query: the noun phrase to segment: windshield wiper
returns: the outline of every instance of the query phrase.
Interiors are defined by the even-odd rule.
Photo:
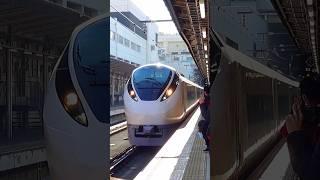
[[[76,55],[77,59],[76,57],[77,60],[78,66],[82,60],[82,58],[80,54],[80,50],[79,43],[77,45]]]
[[[85,72],[92,75],[96,75],[96,73],[95,69],[87,65],[80,64],[80,65],[84,72]]]

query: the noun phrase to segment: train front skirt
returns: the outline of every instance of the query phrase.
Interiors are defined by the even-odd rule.
[[[132,125],[128,124],[128,135],[130,143],[135,145],[138,146],[160,146],[164,144],[178,127],[181,123],[175,123],[177,124],[161,125]]]

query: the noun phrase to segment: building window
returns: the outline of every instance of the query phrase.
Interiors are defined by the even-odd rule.
[[[110,32],[110,38],[111,40],[115,40],[116,39],[116,35],[115,32],[111,31]]]
[[[243,27],[246,27],[246,15],[244,14],[242,14],[241,23]]]
[[[131,42],[131,49],[136,50],[136,44],[133,42]]]
[[[130,47],[130,41],[128,39],[124,38],[124,43],[126,47]]]
[[[194,58],[190,57],[185,58],[188,60],[186,61],[193,61],[193,59]]]
[[[151,45],[151,51],[154,51],[155,50],[155,46],[153,45]]]
[[[181,59],[177,56],[174,56],[173,59],[175,61],[179,61]]]
[[[118,41],[120,44],[124,44],[124,38],[120,35],[118,35]]]
[[[140,52],[141,50],[141,46],[137,45],[137,51]]]

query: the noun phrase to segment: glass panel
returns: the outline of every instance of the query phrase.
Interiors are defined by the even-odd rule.
[[[161,66],[157,67],[153,66],[149,66],[141,68],[135,71],[133,75],[133,83],[134,87],[137,92],[138,95],[141,100],[150,101],[158,99],[159,97],[167,86],[171,78],[171,70],[165,67]]]
[[[195,87],[191,85],[187,84],[187,107],[190,107],[194,102],[196,98],[195,89]]]
[[[107,64],[108,65],[107,61],[108,57],[107,51],[109,44],[107,41],[108,35],[107,35],[109,23],[107,22],[110,18],[105,18],[89,25],[79,32],[77,36],[75,41],[73,50],[75,69],[77,77],[79,84],[88,104],[95,115],[99,121],[106,122],[110,113],[105,110],[108,106],[108,99],[109,89],[107,83],[108,79],[107,78],[108,69]]]
[[[280,124],[284,119],[289,112],[290,108],[289,101],[289,90],[287,85],[283,83],[279,82],[277,82],[278,104],[278,111],[279,119],[278,124]]]
[[[254,144],[259,139],[270,132],[270,131],[275,125],[275,121],[273,117],[273,104],[272,83],[272,79],[261,74],[250,70],[245,69],[244,78],[247,106],[248,131],[247,142],[247,148]]]

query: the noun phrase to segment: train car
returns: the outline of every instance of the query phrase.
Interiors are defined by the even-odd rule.
[[[220,54],[219,67],[214,82],[210,91],[211,96],[214,102],[214,106],[210,107],[211,123],[212,125],[210,131],[212,137],[214,137],[211,143],[212,150],[210,155],[211,157],[211,179],[217,180],[234,179],[257,179],[262,171],[257,169],[262,161],[276,144],[280,143],[280,137],[279,130],[284,123],[284,117],[289,113],[292,97],[298,93],[298,89],[299,83],[264,65],[225,44],[218,35],[213,32],[212,36],[214,40],[215,53]]]
[[[161,64],[151,64],[142,66],[134,70],[126,85],[124,92],[125,115],[127,119],[128,135],[130,143],[137,146],[161,146],[169,138],[173,131],[185,118],[197,104],[201,91],[202,87],[190,81],[181,75],[174,69],[168,66]]]
[[[51,179],[107,179],[108,150],[109,138],[108,130],[109,126],[107,122],[109,117],[108,106],[108,80],[106,74],[108,73],[107,60],[108,57],[107,50],[109,46],[107,39],[107,35],[109,24],[109,16],[103,15],[92,19],[82,24],[75,29],[61,56],[58,60],[51,77],[49,81],[45,99],[43,116],[45,128],[45,135],[47,146],[47,157]]]

